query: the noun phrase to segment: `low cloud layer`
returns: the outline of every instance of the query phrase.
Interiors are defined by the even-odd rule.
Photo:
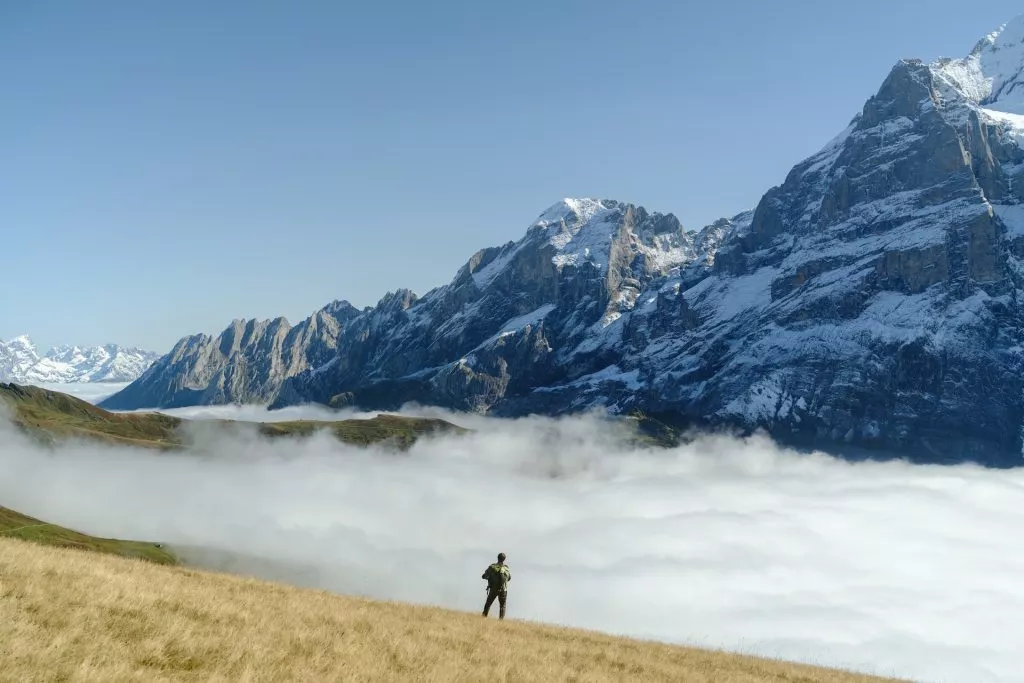
[[[98,403],[126,387],[129,383],[98,383],[82,382],[80,383],[34,383],[35,386],[68,394],[93,403]]]
[[[621,442],[596,418],[502,421],[473,417],[474,435],[425,441],[403,454],[346,447],[325,436],[302,441],[268,441],[245,429],[224,438],[204,431],[198,454],[168,455],[79,444],[43,452],[3,426],[0,437],[0,505],[99,535],[154,540],[189,548],[190,559],[212,566],[358,594],[479,611],[485,593],[479,575],[499,550],[508,553],[513,572],[509,616],[934,681],[1022,681],[1024,590],[1024,471],[992,471],[974,467],[920,467],[897,462],[849,464],[823,455],[796,455],[764,439],[707,438],[671,451],[637,451]],[[262,410],[221,408],[216,416],[260,420]]]

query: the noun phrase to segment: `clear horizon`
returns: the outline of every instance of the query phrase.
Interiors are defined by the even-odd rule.
[[[629,10],[610,3],[524,3],[511,12],[458,1],[430,8],[400,2],[357,8],[324,2],[284,8],[267,3],[223,3],[211,8],[192,1],[144,9],[128,3],[0,8],[0,72],[8,89],[3,142],[5,276],[11,284],[0,292],[0,340],[28,333],[39,347],[115,343],[165,352],[181,337],[200,332],[216,334],[236,318],[287,317],[293,324],[335,298],[371,306],[389,290],[406,287],[420,294],[447,282],[475,250],[517,239],[543,209],[566,195],[612,198],[677,215],[689,230],[751,207],[796,164],[824,145],[859,111],[898,59],[965,56],[977,40],[1021,12],[1013,2],[992,1],[964,16],[962,3],[913,1],[897,7],[871,0],[852,15],[803,0],[778,8],[744,0],[693,9],[657,1]]]

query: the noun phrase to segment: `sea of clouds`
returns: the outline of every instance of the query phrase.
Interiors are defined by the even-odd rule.
[[[479,611],[485,594],[480,575],[499,550],[506,552],[513,572],[508,616],[931,681],[1024,681],[1024,540],[1024,470],[996,471],[971,466],[925,467],[896,462],[851,464],[822,454],[796,454],[764,438],[707,437],[673,450],[642,450],[628,444],[598,418],[500,420],[461,416],[451,418],[475,430],[471,435],[423,440],[406,453],[348,447],[325,435],[303,440],[265,440],[252,429],[193,429],[194,452],[172,455],[78,443],[47,451],[0,425],[0,505],[101,536],[165,541],[194,563],[348,593]],[[327,416],[323,411],[299,409],[273,414],[249,406],[165,411],[183,416],[230,417],[251,420]]]

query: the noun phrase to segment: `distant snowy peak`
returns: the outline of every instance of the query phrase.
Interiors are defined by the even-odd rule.
[[[556,229],[584,225],[601,212],[606,212],[618,202],[589,198],[565,198],[551,206],[542,213],[535,222],[535,226],[545,228],[552,227]]]
[[[28,336],[20,336],[8,342],[0,342],[0,381],[10,381],[18,383],[35,383],[130,382],[142,375],[149,366],[161,355],[135,348],[126,348],[111,344],[96,347],[58,346],[52,348],[41,357]]]
[[[930,65],[932,72],[969,101],[994,111],[1011,114],[1024,115],[1024,14],[979,41],[970,55],[962,59],[940,59]]]
[[[27,335],[21,335],[7,342],[6,345],[9,348],[31,356],[37,356],[37,350],[35,345]]]
[[[548,243],[556,248],[558,254],[552,259],[557,267],[576,266],[584,262],[589,262],[601,269],[606,267],[610,247],[618,228],[617,202],[587,198],[566,198],[549,208],[538,218],[533,227],[545,230]]]
[[[1024,14],[984,39],[975,50],[974,56],[980,64],[980,70],[988,80],[989,90],[987,98],[980,103],[1009,113],[1024,114]]]
[[[21,376],[30,370],[40,359],[35,347],[27,336],[20,336],[6,343],[0,340],[0,381]]]
[[[969,55],[962,58],[943,57],[927,63],[919,59],[902,59],[895,65],[879,93],[868,100],[863,111],[856,115],[844,129],[816,153],[792,168],[788,182],[827,182],[832,174],[845,168],[840,158],[852,146],[861,143],[865,137],[876,137],[880,148],[911,140],[915,122],[924,109],[913,111],[919,106],[939,110],[949,124],[964,125],[970,113],[976,113],[989,123],[1005,124],[1024,133],[1024,14],[977,42]],[[895,100],[917,94],[917,90],[907,86],[912,80],[928,93],[929,99],[911,103],[900,111],[901,116],[889,116],[894,112]],[[879,100],[889,101],[888,112],[878,110]]]

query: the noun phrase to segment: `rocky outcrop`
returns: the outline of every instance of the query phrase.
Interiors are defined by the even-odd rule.
[[[975,460],[994,465],[1020,464],[1024,421],[1024,369],[1021,298],[1024,266],[1024,19],[982,40],[968,58],[935,62],[901,61],[844,131],[765,194],[755,209],[696,231],[685,231],[674,216],[611,200],[566,199],[544,212],[521,240],[475,253],[450,283],[418,298],[403,290],[343,320],[319,356],[254,368],[235,333],[221,342],[186,342],[165,362],[134,385],[107,402],[135,407],[234,400],[270,401],[276,407],[305,402],[390,409],[413,401],[500,415],[558,414],[601,406],[612,412],[644,411],[679,424],[767,429],[782,440],[834,449],[872,449],[932,462]],[[287,357],[292,342],[267,328],[259,334],[267,357]]]
[[[344,325],[359,315],[359,311],[346,302],[333,302],[293,328],[283,317],[271,321],[237,320],[216,337],[200,334],[181,339],[170,352],[154,364],[138,379],[123,390],[101,402],[104,408],[116,410],[156,407],[178,407],[203,404],[267,402],[273,398],[286,378],[329,362],[337,352],[337,338]]]

